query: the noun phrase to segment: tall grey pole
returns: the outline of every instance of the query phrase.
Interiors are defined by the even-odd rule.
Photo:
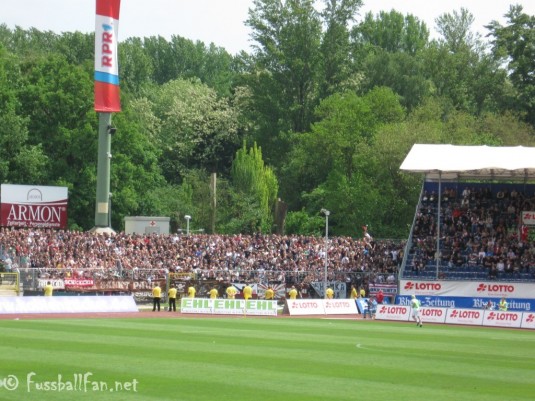
[[[328,221],[330,213],[331,212],[325,209],[321,209],[321,212],[325,214],[325,255],[324,276],[324,298],[327,298],[327,294],[326,292],[327,288],[328,274]]]
[[[110,223],[111,219],[109,215],[110,191],[110,176],[111,154],[111,123],[111,113],[101,113],[99,115],[98,153],[97,168],[97,183],[96,194],[95,217],[95,229],[110,227]]]
[[[439,171],[438,193],[437,212],[437,226],[436,230],[437,234],[436,243],[436,268],[435,279],[438,280],[439,278],[440,264],[441,258],[440,245],[441,225],[440,220],[441,222],[441,196],[442,192],[441,183],[441,171]]]
[[[191,217],[190,215],[185,215],[185,218],[187,222],[186,233],[187,236],[189,236],[189,224]]]

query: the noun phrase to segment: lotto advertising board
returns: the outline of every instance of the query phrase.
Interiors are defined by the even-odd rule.
[[[516,328],[520,328],[522,323],[522,313],[518,312],[502,311],[494,311],[485,311],[483,318],[483,326],[507,327]]]
[[[522,317],[521,327],[524,328],[534,329],[535,331],[535,313],[524,313],[523,312]]]
[[[535,285],[528,283],[506,282],[466,281],[431,281],[409,280],[400,280],[400,290],[399,294],[409,296],[414,294],[418,297],[422,296],[459,297],[473,297],[496,298],[500,297],[528,299],[532,298],[535,291]]]
[[[287,308],[290,315],[327,315],[358,314],[357,307],[355,301],[351,299],[300,299],[292,300],[290,298],[287,302]]]
[[[409,306],[397,305],[378,305],[375,317],[378,320],[386,320],[407,321],[410,319],[411,309]]]
[[[36,186],[26,185],[18,185],[2,184],[0,187],[0,197],[1,201],[0,212],[0,225],[7,227],[40,228],[50,228],[65,229],[67,226],[68,210],[68,191],[67,187]]]
[[[420,314],[424,323],[441,323],[461,325],[513,328],[535,329],[535,313],[527,312],[519,312],[469,309],[455,308],[421,307]],[[393,305],[380,305],[377,310],[376,317],[377,320],[386,320],[411,321],[411,308],[407,306]]]
[[[354,300],[350,299],[327,299],[323,300],[324,308],[326,315],[349,314],[356,314],[358,313],[356,304],[355,304]]]
[[[432,307],[424,307],[419,311],[423,321],[430,323],[445,323],[448,310],[444,308]]]
[[[483,325],[484,310],[462,309],[448,309],[446,315],[446,323],[451,324],[476,325]]]

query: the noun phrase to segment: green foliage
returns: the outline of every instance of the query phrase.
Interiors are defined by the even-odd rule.
[[[285,223],[285,232],[289,235],[295,234],[313,236],[321,236],[325,228],[325,218],[316,214],[312,210],[310,214],[304,210],[299,211],[288,212]]]
[[[289,201],[292,208],[300,207],[300,196],[304,193],[308,193],[320,184],[326,181],[329,174],[333,171],[343,174],[350,180],[354,174],[359,173],[358,168],[359,159],[362,154],[362,150],[372,143],[377,128],[383,124],[402,119],[404,114],[396,95],[390,89],[378,88],[364,97],[360,97],[353,93],[336,94],[324,100],[316,110],[317,121],[312,127],[312,131],[295,138],[295,143],[287,169],[282,170],[287,178],[285,183],[281,186],[283,198]]]
[[[517,106],[519,111],[525,113],[525,118],[531,125],[535,126],[535,22],[535,16],[531,16],[523,12],[523,8],[519,5],[513,5],[506,15],[507,21],[507,25],[503,26],[496,21],[491,22],[487,27],[494,38],[493,43],[493,50],[496,57],[508,63],[508,70],[510,79],[517,92]]]
[[[318,75],[321,62],[321,20],[312,0],[291,0],[283,2],[276,0],[253,0],[254,7],[250,9],[247,24],[252,30],[251,36],[254,41],[255,55],[250,69],[252,73],[247,82],[253,92],[254,106],[251,118],[258,121],[258,128],[253,138],[267,153],[280,155],[276,158],[281,161],[287,150],[279,136],[281,132],[304,132],[309,129],[312,118],[313,110],[317,103]]]
[[[277,179],[271,168],[264,165],[261,148],[258,147],[256,143],[248,150],[245,141],[243,147],[236,152],[236,156],[232,164],[231,174],[237,197],[243,196],[249,204],[255,205],[255,209],[254,213],[243,213],[247,211],[240,207],[241,219],[256,232],[258,231],[266,233],[271,231],[271,227],[273,223],[273,210],[278,192],[278,184]]]
[[[121,85],[122,89],[127,91],[134,95],[142,95],[145,88],[153,82],[154,70],[153,60],[152,60],[144,47],[141,38],[130,38],[119,44],[119,74],[121,78]]]
[[[320,49],[321,55],[320,77],[319,80],[320,84],[319,95],[320,99],[325,98],[332,94],[358,88],[357,69],[351,59],[351,48],[349,24],[354,21],[355,16],[362,5],[362,0],[324,0],[325,6],[322,16],[326,24],[326,28],[322,38]]]
[[[387,86],[398,94],[403,105],[410,110],[422,102],[430,93],[431,85],[425,75],[420,54],[427,46],[429,34],[426,24],[411,15],[404,16],[393,10],[388,13],[382,11],[375,17],[370,13],[366,14],[364,21],[354,27],[352,32],[354,52],[358,56],[357,60],[362,69],[363,77],[361,88],[363,94],[377,86]]]
[[[186,80],[195,78],[214,89],[220,95],[229,95],[234,75],[232,57],[223,49],[211,44],[207,47],[200,41],[194,42],[188,39],[173,35],[169,41],[160,36],[145,38],[142,43],[138,40],[131,40],[130,44],[138,54],[134,61],[142,61],[144,68],[150,75],[151,80],[161,85],[171,81],[179,79]],[[142,67],[131,63],[130,66],[136,69]],[[136,77],[140,79],[139,73]],[[134,81],[134,85],[138,82]]]
[[[368,54],[365,58],[363,64],[364,75],[362,80],[361,91],[365,93],[370,90],[379,85],[389,87],[400,96],[400,100],[403,106],[410,110],[416,107],[424,101],[432,93],[432,83],[425,75],[425,70],[420,57],[416,57],[404,52],[392,53],[379,49]]]
[[[437,23],[441,37],[430,42],[427,26],[416,18],[393,11],[359,17],[362,0],[290,0],[254,0],[248,19],[254,51],[233,56],[215,45],[176,37],[130,38],[119,44],[122,109],[113,119],[118,132],[112,137],[111,184],[112,227],[122,229],[125,215],[170,215],[173,229],[185,227],[184,214],[192,215],[191,229],[233,233],[271,232],[273,221],[273,206],[279,195],[289,207],[286,232],[321,235],[324,217],[318,213],[321,208],[332,210],[332,233],[352,235],[365,222],[377,237],[405,237],[417,201],[421,177],[399,172],[399,167],[413,143],[482,144],[500,146],[534,146],[533,109],[533,16],[526,15],[520,7],[511,7],[506,24],[490,23],[493,53],[489,53],[484,39],[472,33],[473,16],[465,9],[438,17]],[[59,33],[0,26],[0,182],[65,186],[69,188],[69,227],[89,230],[94,224],[97,146],[97,116],[93,109],[93,34]],[[209,182],[211,172],[217,172],[217,208],[212,203]],[[250,149],[240,147],[244,140],[256,144]]]
[[[364,21],[354,27],[352,34],[356,44],[358,53],[376,48],[384,50],[391,53],[402,52],[414,55],[425,47],[427,43],[429,35],[428,29],[425,23],[410,15],[405,16],[394,10],[389,12],[381,11],[376,17],[369,11],[365,16]]]
[[[188,170],[194,168],[202,168],[215,172],[219,171],[228,172],[233,154],[239,143],[238,118],[237,114],[226,98],[220,98],[214,90],[198,81],[175,80],[162,85],[153,95],[153,114],[159,119],[157,139],[158,146],[163,150],[161,160],[163,172],[168,182],[179,183]]]

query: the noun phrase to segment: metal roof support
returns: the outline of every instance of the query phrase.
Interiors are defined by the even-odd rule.
[[[442,175],[440,169],[438,173],[439,174],[438,191],[438,197],[437,220],[437,224],[436,233],[437,237],[436,242],[436,251],[435,255],[436,263],[436,279],[439,280],[439,271],[441,256],[440,248],[441,218],[441,197],[442,199],[441,192],[442,194],[441,185],[441,179]]]

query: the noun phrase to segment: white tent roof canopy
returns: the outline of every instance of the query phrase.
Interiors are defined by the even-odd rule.
[[[415,144],[399,168],[404,171],[425,174],[427,179],[441,179],[445,180],[466,179],[483,179],[487,180],[498,179],[522,179],[526,180],[535,179],[535,147],[512,147],[466,146],[427,144]]]

